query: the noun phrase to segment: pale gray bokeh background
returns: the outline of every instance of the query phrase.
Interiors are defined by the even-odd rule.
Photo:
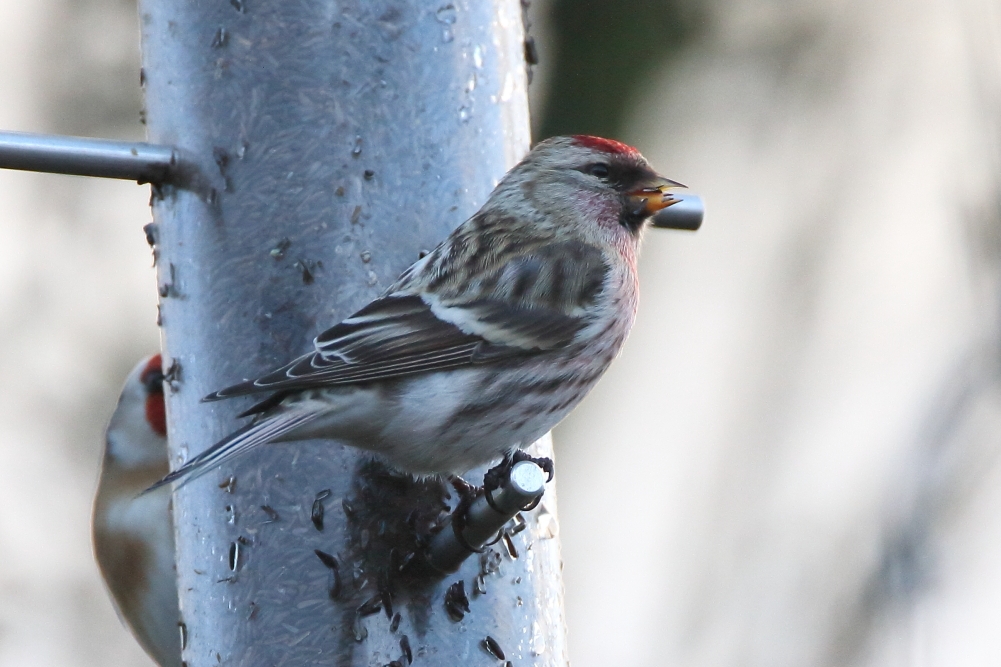
[[[650,232],[641,264],[644,298],[634,335],[606,379],[556,434],[571,656],[575,665],[995,665],[1001,662],[1001,388],[998,383],[999,121],[1001,114],[1001,5],[985,0],[821,0],[797,2],[717,0],[700,4],[699,32],[632,97],[620,138],[639,146],[664,174],[687,183],[708,201],[707,225],[699,233]],[[149,219],[148,190],[134,184],[0,171],[0,443],[0,666],[149,664],[114,616],[91,558],[88,517],[105,426],[128,368],[157,345],[154,277],[141,228]],[[0,2],[0,128],[141,139],[136,12],[129,0]],[[536,29],[543,61],[535,86],[536,114],[560,100],[545,99],[553,24],[546,25],[547,3],[536,4]]]

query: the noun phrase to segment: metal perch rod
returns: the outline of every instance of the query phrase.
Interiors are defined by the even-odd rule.
[[[87,138],[14,132],[0,132],[0,168],[131,180],[156,183],[168,180],[178,163],[178,151],[172,147],[139,142],[126,142]]]
[[[179,162],[178,151],[173,147],[140,142],[129,142],[55,135],[0,131],[0,168],[52,173],[132,180],[142,183],[161,183],[169,180],[177,170]],[[673,193],[680,202],[659,212],[653,219],[654,226],[695,231],[700,228],[704,215],[704,205],[701,197],[691,194]]]
[[[432,540],[427,553],[428,563],[435,569],[444,573],[455,572],[465,559],[485,545],[510,520],[520,511],[540,498],[544,491],[546,473],[533,461],[521,461],[514,465],[507,479],[494,494],[492,506],[485,495],[481,495],[471,504],[463,517],[458,517],[462,524],[455,524],[456,516],[451,517],[449,522]]]
[[[704,216],[704,202],[700,196],[693,194],[672,192],[671,197],[680,201],[656,213],[651,222],[655,227],[694,231],[700,229]]]

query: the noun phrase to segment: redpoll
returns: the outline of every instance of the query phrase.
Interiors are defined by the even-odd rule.
[[[93,536],[96,558],[118,612],[146,652],[162,667],[178,667],[182,664],[178,625],[179,619],[173,536],[168,497],[156,495],[136,496],[169,471],[160,354],[141,361],[129,375],[107,430],[106,445],[100,479],[94,505]]]
[[[243,413],[256,419],[166,476],[154,486],[197,477],[222,462],[263,443],[326,437],[375,453],[397,469],[417,474],[460,473],[525,448],[557,424],[591,389],[619,351],[633,323],[638,299],[636,260],[643,229],[652,214],[676,202],[667,191],[681,185],[658,175],[637,150],[616,141],[581,135],[543,140],[503,178],[481,209],[434,250],[406,270],[384,294],[315,339],[315,351],[253,381],[246,381],[206,396],[206,401],[267,392],[269,396]]]

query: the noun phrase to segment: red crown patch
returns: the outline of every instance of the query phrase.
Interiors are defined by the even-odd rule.
[[[572,137],[577,145],[602,151],[613,154],[634,154],[638,153],[637,149],[618,141],[587,135],[573,135]]]

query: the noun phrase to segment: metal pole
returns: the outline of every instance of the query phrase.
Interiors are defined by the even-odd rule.
[[[159,183],[169,178],[178,165],[179,159],[176,151],[170,147],[137,142],[125,142],[97,139],[12,132],[0,132],[0,168],[133,180],[143,183]]]
[[[311,348],[311,338],[379,294],[395,276],[478,208],[501,175],[523,155],[530,143],[520,0],[424,1],[320,0],[309,2],[143,0],[140,5],[149,140],[184,150],[189,186],[158,188],[153,204],[164,346],[168,367],[168,423],[174,460],[195,454],[234,428],[247,402],[199,403],[207,392],[264,371]],[[465,561],[454,575],[411,574],[407,565],[457,498],[435,480],[410,481],[333,442],[269,446],[177,491],[174,502],[184,658],[191,667],[218,665],[489,665],[566,665],[554,487],[550,483],[539,507],[523,514],[526,526]],[[552,455],[546,438],[532,454]]]

